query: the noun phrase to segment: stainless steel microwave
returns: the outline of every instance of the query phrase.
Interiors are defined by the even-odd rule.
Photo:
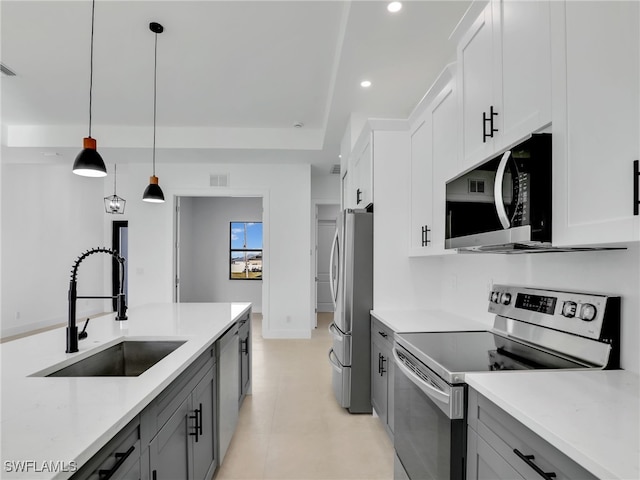
[[[524,142],[480,165],[463,175],[448,182],[446,186],[446,214],[445,247],[465,250],[506,252],[511,253],[551,247],[552,183],[551,134],[534,134]]]

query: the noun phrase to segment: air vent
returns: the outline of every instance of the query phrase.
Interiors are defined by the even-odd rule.
[[[215,187],[224,187],[229,186],[229,175],[228,173],[226,174],[210,174],[210,186]]]
[[[330,174],[340,174],[340,170],[341,170],[340,164],[333,164],[330,170]]]
[[[0,64],[0,72],[2,75],[3,76],[16,76],[15,72],[14,72],[5,65],[1,63]]]

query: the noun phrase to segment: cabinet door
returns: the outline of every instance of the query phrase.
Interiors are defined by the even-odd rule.
[[[433,183],[433,167],[431,143],[431,117],[428,111],[410,135],[411,149],[411,201],[410,206],[411,210],[410,255],[425,255],[429,249],[433,232],[432,187]]]
[[[500,128],[495,137],[495,151],[508,148],[529,134],[551,123],[551,71],[550,36],[550,9],[549,2],[545,0],[529,0],[527,1],[504,1],[496,2],[499,12],[500,27],[495,30],[500,36],[494,47],[494,54],[499,54],[502,59],[501,64],[502,68],[501,91]]]
[[[355,191],[351,194],[354,195],[356,208],[365,208],[373,202],[373,170],[372,166],[373,160],[373,146],[372,135],[368,134],[365,143],[356,152],[354,166],[356,174]]]
[[[553,188],[554,202],[553,243],[557,245],[580,245],[638,241],[640,237],[640,223],[633,213],[634,195],[633,161],[640,156],[639,136],[640,126],[639,118],[640,88],[639,62],[640,54],[639,13],[640,3],[635,1],[617,2],[569,2],[563,3],[552,2],[553,132]]]
[[[388,422],[387,411],[388,407],[387,396],[387,382],[386,367],[388,363],[387,358],[383,355],[381,347],[377,342],[372,341],[371,362],[371,373],[372,377],[371,382],[371,402],[382,422],[386,425]]]
[[[192,436],[193,448],[193,476],[194,480],[207,480],[211,478],[216,467],[215,458],[215,414],[216,382],[215,369],[211,368],[195,388],[192,394],[192,412],[197,412],[199,428],[197,437]]]
[[[457,157],[458,153],[457,108],[454,82],[450,82],[435,100],[431,109],[431,122],[432,134],[431,149],[433,180],[431,187],[432,225],[430,238],[430,250],[432,254],[454,253],[454,250],[445,250],[444,245],[445,240],[446,180],[450,177],[452,165],[458,165]]]
[[[165,480],[184,479],[193,480],[193,473],[190,467],[192,463],[192,455],[190,438],[188,434],[194,430],[193,420],[189,418],[190,414],[190,399],[185,399],[149,444],[149,455],[151,476],[152,480]]]
[[[481,437],[472,429],[468,427],[467,444],[467,480],[491,480],[502,479],[519,480],[524,478]]]
[[[493,150],[493,143],[491,138],[484,140],[483,131],[483,115],[489,115],[491,105],[498,113],[501,106],[496,104],[494,97],[494,80],[499,77],[493,73],[500,70],[499,57],[494,55],[494,38],[493,3],[489,3],[466,34],[462,38],[457,48],[458,72],[458,86],[461,140],[460,144],[461,148],[460,157],[466,168],[489,156]],[[498,114],[494,119],[494,126],[500,130],[502,118]]]

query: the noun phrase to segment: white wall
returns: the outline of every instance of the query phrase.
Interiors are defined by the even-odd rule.
[[[105,245],[104,223],[106,215],[103,202],[105,183],[103,179],[85,178],[74,175],[69,166],[20,165],[2,163],[2,215],[1,219],[2,241],[2,337],[8,336],[67,321],[67,295],[72,264],[81,253],[91,248]],[[84,260],[78,271],[78,295],[110,294],[110,283],[104,283],[103,278],[111,263],[106,255],[94,255]],[[77,309],[79,316],[110,310],[109,304],[96,300],[78,300]]]
[[[151,165],[128,164],[126,175],[118,179],[118,194],[129,200],[125,217],[129,222],[129,301],[131,306],[157,302],[171,302],[173,297],[174,253],[174,196],[262,196],[265,210],[263,214],[264,224],[265,272],[262,284],[263,335],[267,337],[294,338],[309,338],[311,318],[309,307],[311,300],[309,283],[311,276],[309,257],[311,250],[311,182],[309,165],[222,165],[167,163],[156,164],[156,172],[167,201],[163,204],[149,204],[139,200],[148,182]],[[229,174],[229,187],[210,187],[210,174]]]
[[[262,198],[248,197],[181,197],[181,215],[189,216],[190,224],[181,229],[181,302],[213,302],[248,301],[253,304],[253,311],[262,312],[262,280],[229,280],[230,221],[262,222]],[[189,235],[189,241],[185,242],[183,234]]]

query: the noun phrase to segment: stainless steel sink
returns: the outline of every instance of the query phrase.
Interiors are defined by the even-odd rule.
[[[107,376],[138,376],[185,343],[185,341],[139,341],[126,340],[45,376],[50,377],[84,377]]]

